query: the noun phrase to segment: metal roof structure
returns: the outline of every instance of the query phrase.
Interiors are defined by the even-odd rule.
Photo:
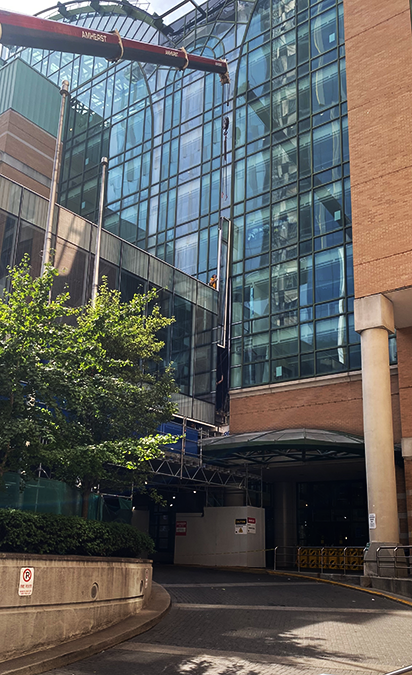
[[[360,437],[340,432],[301,428],[283,430],[234,434],[221,437],[208,439],[203,442],[203,456],[215,462],[220,461],[226,466],[239,464],[266,465],[273,465],[298,462],[308,462],[329,459],[339,459],[360,458],[364,457],[364,440]]]

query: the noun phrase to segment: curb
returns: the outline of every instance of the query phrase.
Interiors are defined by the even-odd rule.
[[[49,671],[55,668],[67,665],[94,655],[149,630],[157,624],[169,610],[171,605],[171,599],[169,593],[161,586],[153,581],[152,592],[148,606],[141,610],[137,615],[97,632],[45,650],[9,660],[0,664],[0,675],[35,675]]]

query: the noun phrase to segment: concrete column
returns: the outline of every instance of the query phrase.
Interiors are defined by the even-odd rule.
[[[277,548],[276,555],[276,569],[293,569],[296,553],[295,547],[297,543],[297,491],[295,482],[276,482],[274,486],[274,544]]]
[[[364,430],[370,537],[371,547],[375,552],[378,546],[384,544],[398,544],[399,538],[392,416],[388,339],[388,333],[394,332],[393,304],[381,294],[355,300],[355,330],[361,334],[363,407]]]
[[[411,437],[401,439],[402,447],[402,454],[404,461],[405,486],[406,504],[407,526],[408,531],[409,545],[412,545],[412,437]]]

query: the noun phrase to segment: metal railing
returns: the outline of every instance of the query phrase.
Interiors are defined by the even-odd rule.
[[[365,562],[365,554],[367,548],[350,546],[340,547],[278,546],[274,547],[274,570],[285,570],[302,572],[306,571],[351,574],[355,573],[364,574],[364,563],[376,566],[374,573],[380,576],[387,576],[404,578],[412,576],[412,546],[396,545],[398,546],[381,546],[377,548],[375,558],[368,557]]]
[[[274,550],[274,570],[296,570],[299,572],[303,571],[334,572],[346,574],[350,572],[363,572],[363,565],[365,548],[361,547],[320,547],[298,546],[277,546]]]
[[[387,675],[401,675],[408,672],[412,671],[412,665],[404,667],[403,668],[392,671],[388,673],[385,674]]]
[[[412,546],[396,545],[398,546],[379,546],[376,551],[376,571],[378,576],[404,577],[408,577],[412,575]],[[367,560],[368,563],[375,562],[372,560]]]

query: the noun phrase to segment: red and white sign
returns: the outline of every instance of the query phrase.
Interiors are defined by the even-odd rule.
[[[186,536],[187,534],[187,521],[176,521],[176,536]]]
[[[256,518],[252,517],[248,517],[247,522],[247,532],[252,534],[256,534]]]
[[[19,588],[18,592],[19,596],[31,596],[33,591],[34,573],[34,568],[24,567],[20,571],[20,575]]]

